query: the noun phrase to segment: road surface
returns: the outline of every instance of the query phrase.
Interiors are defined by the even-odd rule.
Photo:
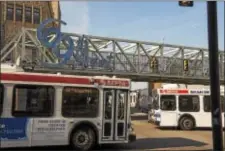
[[[188,151],[195,150],[211,150],[212,148],[212,134],[211,130],[203,130],[185,131],[173,129],[173,130],[164,129],[160,129],[158,128],[154,125],[142,120],[143,121],[133,121],[134,128],[136,133],[139,138],[135,143],[131,144],[131,146],[136,144],[136,148],[142,150],[142,149],[146,150],[190,150]]]
[[[163,130],[159,129],[155,126],[154,125],[149,123],[145,120],[140,120],[138,121],[133,121],[133,125],[138,138],[139,139],[135,142],[130,144],[116,145],[108,145],[97,149],[97,150],[114,151],[112,150],[121,151],[132,151],[160,150],[164,151],[165,150],[185,150],[189,151],[204,150],[211,150],[212,146],[211,137],[211,131],[209,130],[197,130],[193,131],[169,130]],[[32,148],[32,150],[72,150],[70,148],[66,146],[61,146],[63,147],[52,147]],[[24,148],[22,149],[13,149],[16,150],[31,150],[30,148]]]

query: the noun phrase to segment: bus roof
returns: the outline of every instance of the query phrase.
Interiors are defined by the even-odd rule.
[[[17,82],[21,81],[26,82],[30,82],[49,83],[55,83],[72,84],[89,85],[93,85],[97,83],[100,85],[109,87],[113,87],[130,88],[130,79],[117,78],[113,77],[99,76],[84,76],[68,75],[64,75],[59,73],[57,74],[36,73],[26,72],[11,72],[5,71],[7,72],[2,71],[0,74],[0,77],[2,81],[12,81]]]

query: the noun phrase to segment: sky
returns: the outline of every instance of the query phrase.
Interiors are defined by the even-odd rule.
[[[206,2],[194,2],[194,7],[179,7],[177,2],[157,2],[159,1],[140,2],[134,1],[128,2],[120,1],[122,2],[98,1],[81,1],[77,2],[65,1],[61,1],[62,20],[68,23],[62,29],[63,31],[68,32],[94,35],[99,36],[120,38],[156,42],[160,42],[164,41],[164,43],[201,47],[207,48],[207,19]],[[223,2],[218,2],[218,25],[219,45],[219,49],[224,50],[224,6]],[[135,85],[135,87],[146,87],[147,84],[140,83]]]

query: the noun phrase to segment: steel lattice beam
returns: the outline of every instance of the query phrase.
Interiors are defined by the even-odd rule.
[[[149,81],[185,83],[192,83],[205,84],[209,83],[208,51],[207,49],[159,43],[140,41],[94,36],[69,33],[64,33],[70,36],[74,40],[74,44],[77,45],[81,37],[83,37],[83,42],[87,42],[87,47],[82,49],[87,49],[89,57],[94,56],[96,58],[86,62],[86,66],[80,63],[72,57],[68,64],[62,66],[58,66],[57,63],[59,60],[56,56],[46,49],[38,40],[36,36],[36,30],[23,28],[9,43],[5,45],[1,51],[1,62],[3,63],[9,55],[13,56],[11,62],[15,63],[17,59],[21,60],[19,64],[20,66],[25,62],[35,63],[34,70],[42,72],[56,72],[56,71],[74,74],[95,75],[113,75],[130,78],[139,81]],[[224,60],[224,52],[220,51],[219,55],[220,67],[220,78],[222,83],[224,83]],[[158,61],[158,69],[150,69],[150,61],[154,56]],[[183,70],[183,59],[189,59],[189,71],[185,72]],[[110,67],[105,65],[104,59],[106,60],[110,60]],[[61,43],[60,48],[65,50],[65,46]],[[81,48],[77,47],[75,51],[77,51]],[[30,53],[32,49],[35,55]],[[102,62],[98,60],[104,60]]]

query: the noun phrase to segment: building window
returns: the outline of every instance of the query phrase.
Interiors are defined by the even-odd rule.
[[[23,7],[19,5],[17,5],[16,8],[16,21],[22,21],[23,19]]]
[[[179,111],[184,112],[199,112],[200,110],[200,106],[199,97],[194,95],[193,96],[189,95],[188,96],[184,95],[180,95],[182,96],[179,96]]]
[[[34,24],[39,24],[40,22],[40,9],[38,8],[34,8],[34,13],[33,17],[34,21],[33,19]]]
[[[161,104],[160,103],[161,110],[168,111],[172,111],[176,110],[176,97],[173,95],[162,95],[160,98],[161,102],[160,100]]]
[[[32,8],[30,7],[25,7],[25,22],[30,22],[31,24],[32,20]]]
[[[65,117],[75,117],[92,118],[97,116],[99,108],[98,109],[99,103],[99,93],[98,89],[94,88],[90,88],[72,87],[65,87],[63,90],[62,110],[62,115]]]
[[[12,115],[18,117],[28,116],[29,117],[48,117],[53,115],[54,107],[54,96],[55,92],[54,88],[50,86],[32,85],[17,85],[14,87],[13,94],[13,100]]]
[[[4,94],[4,87],[1,83],[0,85],[0,116],[2,114],[3,108],[3,100],[4,96],[3,98]]]
[[[7,4],[7,15],[6,16],[7,20],[14,20],[14,5],[12,4]]]

